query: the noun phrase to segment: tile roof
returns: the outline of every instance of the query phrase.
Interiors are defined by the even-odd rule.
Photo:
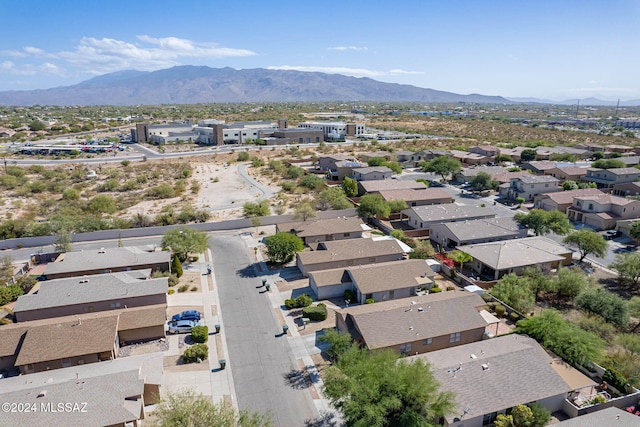
[[[460,174],[466,177],[470,177],[477,176],[481,172],[487,173],[491,175],[498,174],[507,173],[508,171],[506,167],[498,166],[477,166],[479,167],[462,168]]]
[[[470,240],[497,237],[517,236],[523,228],[511,217],[499,217],[495,218],[486,218],[474,220],[445,223],[442,225],[460,242],[464,242]]]
[[[443,390],[454,392],[456,407],[452,414],[447,417],[449,423],[462,414],[464,408],[468,408],[470,416],[476,417],[513,407],[519,404],[523,404],[567,393],[572,389],[551,366],[552,359],[536,341],[526,336],[513,334],[427,353],[406,358],[410,361],[419,358],[431,364],[436,380],[440,383]]]
[[[347,270],[353,280],[354,283],[363,294],[378,292],[387,290],[408,288],[432,283],[432,278],[436,275],[425,260],[417,259],[406,260],[380,263],[350,267]]]
[[[57,274],[91,270],[106,270],[110,269],[131,267],[133,270],[137,266],[142,266],[151,264],[162,263],[170,263],[170,253],[166,251],[150,252],[136,251],[132,248],[106,248],[102,249],[94,249],[85,251],[69,252],[63,254],[59,257],[60,261],[48,264],[44,274]]]
[[[446,204],[439,204],[441,205],[417,206],[401,211],[406,214],[413,212],[422,222],[448,222],[470,218],[474,219],[484,217],[495,217],[496,213],[489,207],[484,207],[468,205]]]
[[[614,175],[631,175],[640,174],[640,170],[636,168],[632,167],[624,167],[622,168],[599,169],[597,168],[588,168],[588,171],[605,171],[610,173]]]
[[[476,309],[486,304],[479,295],[463,291],[448,291],[440,293],[418,296],[350,307],[339,310],[337,314],[345,320],[349,317],[365,341],[366,345],[370,349],[382,348],[463,331],[486,327],[487,323]]]
[[[16,354],[23,339],[29,327],[22,325],[11,325],[4,325],[0,327],[0,357],[11,356]]]
[[[315,283],[318,287],[334,285],[340,283],[347,283],[351,282],[351,278],[347,272],[344,268],[337,268],[335,269],[331,269],[314,271],[309,273],[309,276],[312,277]]]
[[[319,236],[329,234],[335,234],[357,232],[362,232],[364,224],[360,218],[356,217],[341,217],[337,218],[312,220],[283,223],[277,225],[278,230],[289,232],[292,230],[296,231],[296,235],[300,237]]]
[[[95,315],[95,317],[86,316],[71,318],[57,318],[64,319],[49,323],[40,323],[29,328],[18,354],[15,366],[20,366],[28,364],[99,353],[113,350],[117,332],[118,317],[117,313],[108,313],[111,315]]]
[[[357,168],[353,170],[354,173],[357,172],[362,175],[366,175],[367,174],[376,172],[383,173],[388,173],[393,172],[391,169],[386,166],[375,166],[373,167],[365,167]]]
[[[81,304],[101,301],[120,300],[151,295],[157,295],[166,293],[168,288],[168,278],[164,277],[144,280],[134,278],[127,272],[118,272],[120,273],[103,274],[80,277],[57,279],[41,282],[38,293],[20,296],[14,307],[14,312],[18,313],[24,311]]]
[[[335,261],[373,257],[397,254],[400,260],[405,253],[396,240],[383,240],[377,241],[367,238],[359,238],[323,242],[321,245],[327,249],[321,249],[310,251],[299,252],[297,255],[303,265],[309,265]]]
[[[564,247],[542,236],[485,243],[473,244],[464,246],[461,250],[469,254],[475,259],[496,270],[503,270],[505,269],[564,260],[563,254],[571,253],[571,250]]]
[[[555,171],[567,174],[568,175],[586,175],[588,168],[584,167],[575,166],[572,166],[568,167],[558,167],[548,170],[549,172],[553,172]]]
[[[616,407],[611,407],[566,420],[554,425],[557,427],[625,427],[637,427],[640,422],[640,417],[623,410]]]
[[[136,329],[161,325],[165,324],[167,319],[166,314],[166,310],[167,306],[164,304],[156,304],[158,305],[153,305],[138,307],[134,307],[118,310],[119,314],[118,331]]]
[[[428,187],[422,182],[418,182],[411,180],[387,179],[389,180],[382,180],[362,181],[358,183],[363,189],[365,193],[377,192],[385,190],[410,189],[423,190]]]
[[[407,202],[418,201],[424,201],[446,199],[452,200],[452,196],[444,190],[437,188],[429,188],[425,190],[405,189],[382,190],[378,193],[387,201],[394,200],[402,200]]]
[[[545,183],[558,183],[559,181],[558,179],[552,176],[546,175],[538,175],[526,174],[514,179],[521,181],[526,184]]]
[[[552,169],[556,167],[557,167],[557,162],[542,160],[540,161],[535,161],[525,162],[524,165],[529,165],[537,170],[545,170]]]
[[[586,195],[578,196],[574,197],[574,200],[587,201],[592,201],[601,204],[609,204],[623,206],[637,202],[637,200],[616,196],[609,194],[601,193],[603,194]]]
[[[593,188],[586,188],[582,189],[572,190],[547,193],[537,196],[542,199],[550,199],[558,204],[571,204],[575,197],[585,196],[602,195],[605,193],[597,189]]]

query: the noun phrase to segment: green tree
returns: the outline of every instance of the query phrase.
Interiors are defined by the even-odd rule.
[[[555,234],[566,235],[571,229],[571,225],[567,217],[559,211],[547,211],[540,209],[533,209],[528,214],[518,213],[513,217],[518,223],[525,227],[533,230],[536,236],[547,234],[553,231]]]
[[[432,160],[424,163],[423,168],[424,172],[430,172],[435,173],[441,176],[443,181],[446,181],[448,176],[452,176],[461,171],[461,165],[459,161],[451,157],[447,156],[439,156]]]
[[[321,210],[333,209],[336,210],[352,208],[354,206],[348,200],[345,194],[343,189],[339,187],[329,187],[321,192],[318,198],[318,203]]]
[[[297,205],[294,209],[294,220],[300,220],[305,221],[308,219],[317,217],[317,213],[313,206],[308,202],[304,202]]]
[[[637,222],[633,222],[630,228],[630,237],[632,237],[636,242],[640,242],[640,221],[635,221]]]
[[[176,393],[171,393],[160,402],[153,413],[153,420],[151,425],[155,427],[197,427],[201,426],[214,427],[268,427],[273,426],[270,415],[244,410],[237,413],[232,406],[224,403],[214,404],[210,397],[206,397],[191,390],[184,390]]]
[[[54,244],[54,250],[61,253],[68,252],[72,251],[72,242],[71,233],[65,230],[61,230],[56,234],[56,238]]]
[[[592,157],[594,160],[598,160],[604,158],[604,153],[601,151],[595,151],[597,152],[593,152]]]
[[[388,161],[383,157],[371,157],[367,162],[368,166],[373,167],[378,166],[382,166]]]
[[[168,249],[170,248],[173,254],[183,261],[187,259],[189,253],[198,253],[203,252],[207,249],[208,243],[208,235],[204,232],[199,231],[189,227],[180,227],[180,228],[167,231],[164,235],[162,241],[162,247]]]
[[[14,272],[13,257],[6,255],[1,258],[0,263],[0,286],[7,284],[12,279]]]
[[[317,175],[310,174],[305,176],[299,181],[300,186],[307,188],[311,190],[319,190],[323,189],[326,185],[325,179]]]
[[[614,259],[614,262],[610,264],[610,268],[616,270],[619,274],[619,279],[623,282],[630,283],[636,289],[640,280],[640,253],[636,252],[631,253],[621,254],[617,254]]]
[[[590,167],[602,169],[623,168],[627,166],[625,164],[623,161],[614,159],[600,159],[595,161],[594,161]]]
[[[178,256],[175,256],[172,258],[171,271],[174,274],[179,278],[183,275],[184,271],[183,270],[182,264]]]
[[[269,262],[279,264],[287,263],[291,261],[297,252],[303,251],[304,247],[303,240],[299,237],[286,232],[280,232],[267,238],[265,242],[267,249],[267,255]]]
[[[555,288],[558,298],[566,298],[572,300],[582,292],[586,287],[588,283],[586,276],[582,271],[568,268],[560,268],[558,271],[558,275],[556,281]]]
[[[268,200],[262,200],[257,203],[248,202],[243,205],[243,214],[245,218],[258,217],[262,216],[266,216],[270,214],[270,208]]]
[[[520,158],[521,162],[529,162],[535,160],[537,156],[537,154],[536,150],[532,149],[526,149],[521,152]]]
[[[535,295],[531,288],[530,281],[527,277],[519,277],[513,272],[502,277],[496,285],[491,289],[490,293],[497,298],[521,313],[528,313],[535,305]]]
[[[391,213],[397,213],[407,208],[407,203],[403,200],[391,200],[387,202]]]
[[[496,182],[492,179],[491,175],[485,172],[479,172],[477,175],[471,178],[470,183],[473,188],[479,191],[483,191],[492,189],[498,186]]]
[[[525,267],[523,271],[523,277],[528,279],[528,283],[531,290],[534,294],[537,301],[540,297],[540,294],[544,292],[555,292],[557,289],[557,279],[543,272],[539,266],[532,266],[530,267]]]
[[[579,294],[575,300],[575,304],[581,309],[586,310],[592,313],[599,315],[607,321],[621,327],[626,327],[629,322],[629,314],[627,302],[619,296],[600,287],[595,287],[584,291]]]
[[[562,187],[564,191],[575,190],[579,189],[579,188],[578,184],[574,181],[570,180],[566,180],[568,181],[563,182]]]
[[[567,244],[578,249],[580,255],[579,262],[582,262],[586,256],[592,254],[598,257],[603,257],[606,255],[608,247],[608,243],[601,234],[587,228],[586,228],[571,232],[563,239],[563,243]]]
[[[357,181],[346,176],[343,180],[342,184],[342,188],[347,197],[353,197],[357,195],[358,193],[358,188]]]
[[[326,343],[330,345],[325,352],[334,363],[339,357],[354,345],[351,335],[348,333],[339,331],[333,328],[324,329],[324,335],[322,335],[317,339],[320,344]]]
[[[243,151],[238,154],[237,159],[238,162],[245,162],[249,160],[250,156],[248,152],[247,151]]]
[[[31,131],[41,131],[46,129],[46,127],[45,123],[44,123],[39,120],[35,119],[31,121],[28,126]]]
[[[449,254],[449,258],[450,258],[456,262],[459,266],[459,271],[462,272],[464,262],[469,262],[473,260],[473,257],[467,253],[459,250],[456,250]]]
[[[116,202],[114,198],[108,195],[103,194],[94,196],[89,202],[87,207],[90,212],[101,213],[113,214],[117,211]]]
[[[369,218],[377,216],[385,218],[388,218],[391,212],[389,204],[386,202],[380,194],[366,194],[360,198],[359,205],[357,209],[358,215],[363,218]]]
[[[503,154],[500,154],[495,157],[495,162],[498,163],[509,163],[513,162],[513,158],[511,156]]]
[[[430,426],[434,419],[450,414],[453,407],[453,394],[439,390],[439,386],[430,370],[429,366],[419,359],[410,363],[405,360],[398,360],[398,354],[389,350],[376,351],[372,352],[352,346],[339,356],[337,362],[326,371],[325,391],[332,405],[342,413],[348,426]]]

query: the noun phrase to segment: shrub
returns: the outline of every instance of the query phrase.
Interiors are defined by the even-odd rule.
[[[248,161],[250,157],[249,153],[245,151],[238,153],[237,160],[240,162]]]
[[[447,286],[446,290],[448,291],[452,291],[455,290],[455,287],[451,285]]]
[[[605,397],[604,396],[599,394],[600,395],[597,395],[589,402],[594,405],[604,403],[607,401]]]
[[[7,286],[0,286],[0,306],[4,305],[17,300],[19,296],[23,295],[23,289],[17,284],[12,284]]]
[[[631,391],[631,387],[627,378],[623,376],[620,372],[613,368],[607,368],[603,376],[603,380],[615,388],[619,391],[623,393],[628,393]]]
[[[183,270],[182,265],[178,257],[174,255],[172,262],[171,269],[174,274],[179,278],[183,275]]]
[[[296,184],[295,182],[291,181],[284,181],[281,183],[281,187],[283,191],[290,192],[295,188]]]
[[[198,291],[198,287],[197,286],[193,286],[190,290],[193,292]]]
[[[510,318],[513,322],[518,322],[516,321],[520,320],[520,316],[515,312],[511,312],[509,316]]]
[[[120,162],[122,166],[126,167],[130,165],[130,160],[124,160]]]
[[[345,290],[344,294],[344,298],[345,300],[349,300],[351,302],[355,302],[356,300],[356,296],[354,292],[350,290]]]
[[[484,294],[481,294],[481,298],[486,302],[488,302],[488,303],[493,301],[493,299],[490,294],[486,293],[482,293]]]
[[[437,286],[433,286],[430,290],[430,293],[437,293],[442,292],[442,289],[441,288]]]
[[[206,343],[208,340],[208,326],[196,326],[192,328],[191,332],[191,336],[194,342],[199,343]]]
[[[595,288],[586,290],[579,294],[575,301],[576,305],[582,309],[601,316],[607,321],[615,324],[619,326],[626,326],[629,321],[629,316],[627,302],[617,295],[602,288]]]
[[[170,295],[175,293],[175,290],[173,289],[169,289],[168,292],[169,296]]]
[[[496,316],[501,317],[503,317],[504,316],[506,312],[506,308],[502,305],[500,304],[495,306],[495,310]]]
[[[375,303],[375,300],[372,298],[367,298],[365,301],[366,304],[371,304]]]
[[[182,285],[178,288],[178,292],[185,292],[189,289],[189,285],[185,284],[183,285]]]
[[[317,321],[322,321],[327,319],[328,312],[325,304],[321,303],[316,306],[305,307],[303,310],[303,317],[309,318],[310,320]]]
[[[184,351],[183,358],[184,363],[193,363],[199,361],[206,360],[208,357],[208,345],[201,343],[199,344],[195,344]]]
[[[312,303],[312,299],[308,294],[304,294],[292,299],[285,299],[285,306],[289,309],[302,308],[310,306]]]
[[[152,198],[163,199],[171,198],[175,196],[175,191],[173,187],[166,183],[164,183],[154,187],[150,188],[147,192],[148,196]]]
[[[174,274],[172,274],[168,276],[168,285],[171,286],[176,286],[179,282],[179,278]]]

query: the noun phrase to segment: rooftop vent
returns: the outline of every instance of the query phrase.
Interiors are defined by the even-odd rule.
[[[89,279],[83,279],[78,282],[80,283],[88,283],[89,281]]]
[[[487,363],[481,365],[483,371],[489,370],[489,364]]]
[[[422,312],[425,310],[421,307],[419,307],[418,310],[418,312]]]
[[[471,354],[470,357],[472,359],[477,359],[477,356],[475,354]]]
[[[37,398],[45,397],[47,393],[47,391],[45,390],[43,390],[38,393]]]
[[[100,248],[98,250],[99,255],[100,254],[102,254],[106,252],[104,247]]]

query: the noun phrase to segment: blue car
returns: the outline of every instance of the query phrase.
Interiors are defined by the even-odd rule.
[[[201,320],[201,314],[196,310],[187,310],[173,316],[172,318],[172,322],[174,322],[182,320],[192,320],[197,321]]]

